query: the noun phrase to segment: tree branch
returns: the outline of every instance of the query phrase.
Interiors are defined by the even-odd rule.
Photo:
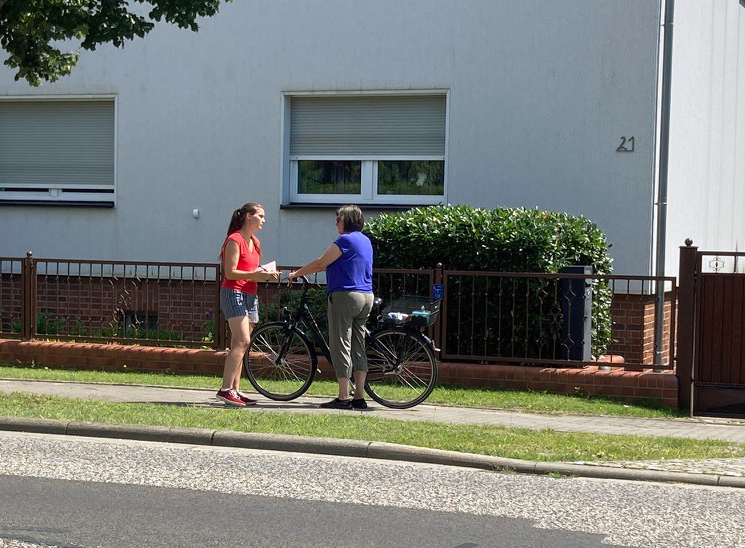
[[[77,49],[94,50],[101,44],[108,43],[121,48],[124,43],[147,35],[153,28],[156,22],[162,21],[195,31],[199,29],[198,18],[216,15],[222,1],[229,2],[233,0],[0,0],[0,47],[9,54],[4,64],[12,69],[17,69],[15,80],[24,79],[32,86],[39,86],[42,81],[54,82],[72,71],[80,56],[79,51],[64,54],[55,44],[70,40],[80,45]],[[133,2],[149,4],[149,12],[145,15],[130,11]]]

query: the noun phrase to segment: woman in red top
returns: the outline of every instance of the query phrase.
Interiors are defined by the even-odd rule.
[[[258,322],[257,282],[279,279],[279,272],[267,272],[260,268],[260,243],[255,234],[262,229],[265,219],[264,208],[258,203],[247,203],[233,213],[221,254],[224,275],[220,291],[221,310],[228,322],[231,333],[231,343],[225,362],[222,387],[217,393],[217,398],[228,404],[239,406],[252,405],[257,402],[249,398],[238,390],[241,376],[241,362],[249,344],[252,326]]]

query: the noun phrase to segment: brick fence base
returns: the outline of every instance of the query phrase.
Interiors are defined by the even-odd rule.
[[[555,368],[502,365],[476,365],[457,363],[441,363],[438,378],[439,382],[476,387],[487,387],[541,391],[558,394],[587,394],[600,395],[623,401],[656,401],[673,408],[678,406],[678,380],[674,373],[657,373],[642,371],[626,371],[622,368],[600,369],[597,365],[583,368]]]
[[[439,364],[439,382],[464,386],[535,390],[561,394],[575,394],[582,393],[600,395],[624,401],[641,400],[660,402],[667,407],[678,407],[678,382],[674,373],[655,373],[643,371],[626,371],[619,367],[604,370],[594,366],[578,369],[533,367],[502,365],[480,365],[444,362]],[[225,351],[150,347],[108,344],[0,340],[0,363],[60,367],[106,371],[126,369],[127,371],[170,372],[221,375],[225,358]],[[332,378],[329,364],[320,363],[325,378]]]

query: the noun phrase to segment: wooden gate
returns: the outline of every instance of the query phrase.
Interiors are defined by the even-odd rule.
[[[700,251],[689,246],[692,262],[694,267],[692,308],[690,315],[690,345],[680,344],[685,339],[679,339],[679,357],[684,359],[689,351],[691,358],[692,403],[691,408],[693,414],[735,417],[745,417],[745,274],[737,272],[739,259],[741,267],[745,261],[745,253]],[[681,382],[681,393],[685,387],[685,364],[679,361],[678,375]],[[684,298],[680,303],[680,325],[683,324],[687,304]],[[687,334],[681,331],[678,335],[686,338]],[[681,259],[681,277],[684,263]],[[681,288],[686,281],[681,278]]]

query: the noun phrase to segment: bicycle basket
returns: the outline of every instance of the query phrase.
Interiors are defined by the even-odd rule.
[[[408,322],[418,327],[427,327],[433,325],[436,321],[440,310],[441,300],[431,301],[428,297],[416,296],[404,296],[388,304],[382,311],[382,317],[389,323],[399,323]]]

